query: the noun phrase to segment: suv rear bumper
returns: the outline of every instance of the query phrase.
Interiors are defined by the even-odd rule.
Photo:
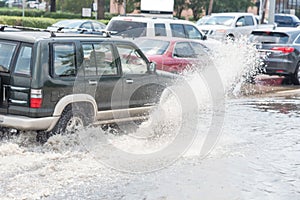
[[[59,119],[59,115],[58,117],[51,117],[35,118],[31,118],[22,116],[6,115],[0,115],[0,127],[15,128],[13,129],[24,130],[31,130],[35,131],[40,130],[47,130],[47,131],[51,130]]]

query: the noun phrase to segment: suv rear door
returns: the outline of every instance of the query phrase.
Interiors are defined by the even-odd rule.
[[[10,114],[27,115],[29,111],[30,105],[30,96],[31,74],[32,52],[32,44],[21,43],[19,47],[15,58],[13,64],[13,68],[11,72],[10,85],[8,92],[9,103],[8,112]]]
[[[29,96],[31,80],[31,71],[30,71],[32,52],[32,46],[31,44],[11,42],[12,41],[0,41],[0,76],[1,80],[0,103],[0,112],[2,113],[17,114],[26,115],[29,110]]]

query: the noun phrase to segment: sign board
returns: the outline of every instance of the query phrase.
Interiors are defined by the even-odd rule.
[[[92,15],[92,13],[91,8],[82,8],[82,16],[85,17],[91,17]]]
[[[93,11],[97,11],[98,9],[97,3],[93,3]]]
[[[173,14],[174,6],[174,0],[141,0],[141,13],[159,14]]]

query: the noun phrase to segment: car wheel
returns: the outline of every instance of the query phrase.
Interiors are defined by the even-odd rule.
[[[87,118],[84,113],[79,110],[73,109],[68,109],[66,110],[65,110],[54,128],[51,132],[54,134],[71,134],[76,132],[84,128],[87,124]]]
[[[63,112],[60,118],[54,128],[49,132],[45,132],[41,131],[37,133],[37,135],[36,140],[41,143],[45,143],[52,136],[58,134],[71,134],[83,129],[83,128],[87,126],[90,122],[89,118],[80,110],[78,109],[72,109],[71,107],[67,107]]]
[[[234,42],[235,39],[233,35],[227,35],[226,38],[226,42]]]
[[[292,76],[291,80],[293,84],[298,85],[300,84],[300,61],[297,65],[296,69],[293,75]]]

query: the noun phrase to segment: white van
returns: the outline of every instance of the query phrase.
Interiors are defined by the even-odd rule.
[[[121,36],[126,37],[130,37],[132,38],[150,36],[148,37],[160,36],[177,37],[195,39],[205,40],[206,38],[205,34],[201,32],[201,30],[192,22],[184,20],[174,19],[169,18],[147,17],[140,15],[136,16],[121,16],[113,17],[108,24],[105,30],[109,32],[113,35]]]

